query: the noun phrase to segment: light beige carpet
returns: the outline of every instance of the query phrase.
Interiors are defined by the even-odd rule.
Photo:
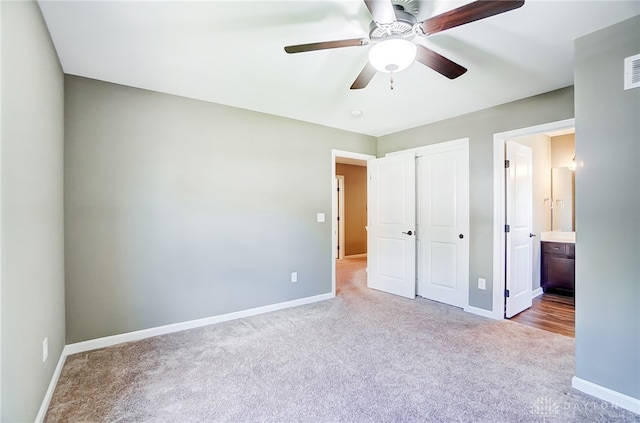
[[[351,265],[349,277],[340,284],[336,299],[70,356],[65,364],[46,417],[46,422],[543,422],[577,422],[640,421],[637,415],[572,390],[574,339],[507,321],[494,321],[466,313],[458,309],[423,299],[410,300],[367,289],[364,267],[345,260],[337,266],[343,270]]]

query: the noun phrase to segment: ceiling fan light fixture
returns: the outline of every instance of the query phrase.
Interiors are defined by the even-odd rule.
[[[399,72],[410,66],[415,61],[417,48],[413,42],[403,39],[387,39],[373,45],[369,51],[369,60],[372,66],[378,71],[386,73]]]

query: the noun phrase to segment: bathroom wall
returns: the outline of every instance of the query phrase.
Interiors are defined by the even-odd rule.
[[[569,167],[572,163],[573,159],[575,156],[575,133],[556,136],[551,136],[551,167]]]

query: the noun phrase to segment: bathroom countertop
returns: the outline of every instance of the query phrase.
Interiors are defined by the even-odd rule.
[[[548,231],[546,232],[541,232],[540,236],[541,241],[554,242],[575,243],[575,232]]]

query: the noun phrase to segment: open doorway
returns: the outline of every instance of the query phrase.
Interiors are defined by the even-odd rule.
[[[547,124],[494,135],[494,187],[495,191],[494,250],[494,278],[496,285],[494,292],[494,318],[510,317],[514,321],[568,336],[574,336],[575,308],[573,297],[575,245],[573,178],[575,167],[574,119]],[[509,311],[510,294],[520,278],[509,265],[514,262],[509,257],[511,250],[510,237],[512,233],[509,209],[513,200],[509,186],[509,163],[504,161],[509,142],[525,146],[533,152],[532,168],[531,215],[531,258],[529,295],[531,301],[521,310]],[[570,178],[565,188],[554,187],[552,182],[558,179],[559,170],[566,171]],[[553,261],[550,268],[548,264],[549,259]],[[561,270],[565,275],[556,275]]]
[[[359,256],[366,256],[367,250],[367,171],[366,162],[359,164],[348,164],[337,162],[336,167],[336,176],[338,185],[336,193],[338,204],[338,211],[337,222],[338,226],[337,239],[337,257],[341,259],[352,258]]]
[[[336,150],[332,151],[332,208],[333,212],[332,221],[332,252],[333,272],[332,291],[334,296],[342,289],[350,289],[359,284],[366,285],[367,233],[367,211],[366,207],[367,195],[367,161],[376,156]]]

